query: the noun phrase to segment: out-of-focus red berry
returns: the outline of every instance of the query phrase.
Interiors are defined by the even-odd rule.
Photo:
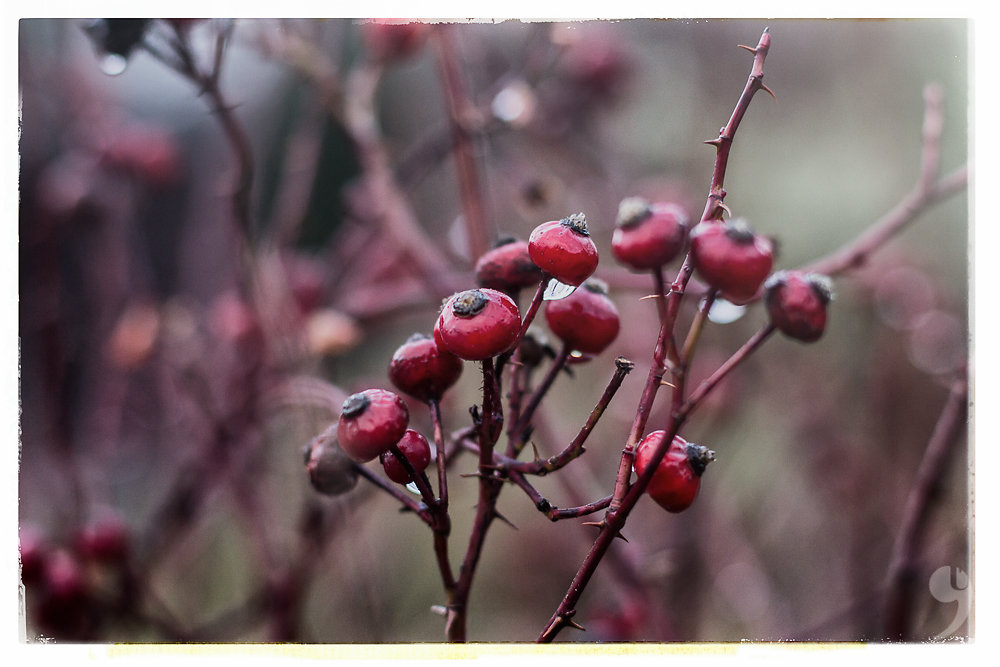
[[[416,21],[408,21],[404,19],[373,19],[362,24],[362,32],[365,45],[375,60],[381,62],[391,62],[407,58],[415,54],[421,49],[425,42],[430,29],[430,25]]]
[[[721,292],[722,296],[735,303],[744,303],[753,298],[770,272],[773,264],[774,245],[769,239],[755,234],[742,219],[724,222],[702,222],[691,232],[691,260],[695,269],[704,281]]]
[[[596,279],[589,279],[571,295],[563,299],[545,302],[545,319],[551,331],[573,350],[590,354],[599,354],[613,342],[619,333],[620,325],[617,308],[607,295],[607,287],[605,283]]]
[[[475,269],[477,282],[480,286],[490,288],[510,294],[524,288],[538,285],[543,276],[543,271],[531,260],[527,242],[510,237],[505,237],[499,241],[495,247],[481,256],[477,262]]]
[[[623,200],[620,204],[617,225],[612,237],[612,253],[618,261],[634,270],[651,270],[662,266],[674,260],[683,250],[686,244],[688,231],[688,218],[684,209],[675,203],[667,202],[650,203],[645,199],[634,197]]]
[[[827,307],[833,296],[831,281],[825,276],[795,271],[778,271],[765,281],[764,301],[772,323],[776,328],[789,337],[806,342],[814,342],[822,336],[827,322]]]
[[[394,386],[408,395],[425,402],[440,399],[444,392],[458,380],[463,370],[462,360],[442,347],[432,338],[419,333],[413,335],[396,350],[389,364],[388,375]]]

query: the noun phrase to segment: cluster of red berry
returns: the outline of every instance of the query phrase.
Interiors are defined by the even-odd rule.
[[[75,532],[65,544],[53,544],[29,527],[21,528],[20,540],[21,579],[26,588],[33,620],[44,634],[62,639],[82,641],[93,640],[104,622],[131,603],[131,574],[129,570],[131,548],[129,528],[118,516],[109,514],[92,521]]]
[[[511,355],[522,341],[547,285],[552,279],[573,290],[568,296],[545,300],[544,314],[549,330],[583,361],[602,353],[616,338],[620,330],[619,314],[604,282],[592,277],[598,265],[598,253],[583,213],[539,224],[526,241],[507,237],[478,259],[475,270],[478,287],[452,295],[445,301],[430,336],[415,334],[397,349],[389,365],[389,379],[398,390],[422,402],[437,401],[461,377],[462,361],[484,361]],[[685,209],[671,202],[654,203],[635,197],[622,201],[610,248],[619,262],[635,271],[657,270],[689,251],[694,270],[710,288],[735,303],[746,304],[762,290],[772,325],[792,338],[812,342],[820,337],[826,325],[826,306],[833,297],[828,278],[792,271],[771,273],[775,244],[751,231],[743,221],[707,221],[691,227]],[[432,458],[429,440],[409,427],[409,407],[399,395],[384,389],[368,389],[347,398],[337,424],[315,441],[307,460],[314,485],[326,493],[341,493],[352,488],[358,474],[350,462],[365,463],[378,457],[388,478],[403,485],[411,482],[427,468]],[[647,492],[659,504],[673,513],[689,507],[697,493],[702,472],[715,453],[677,437],[657,466]],[[635,466],[639,475],[651,464],[651,456],[665,432],[656,430],[639,444]],[[523,318],[516,301],[521,290],[534,286],[539,290]]]

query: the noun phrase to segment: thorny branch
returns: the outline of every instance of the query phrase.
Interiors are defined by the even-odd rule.
[[[951,456],[965,425],[968,406],[968,381],[964,371],[952,384],[947,400],[928,443],[907,500],[889,566],[885,599],[883,631],[885,638],[894,641],[906,641],[917,639],[912,634],[912,585],[915,578],[918,553],[929,517],[932,501],[939,492]]]

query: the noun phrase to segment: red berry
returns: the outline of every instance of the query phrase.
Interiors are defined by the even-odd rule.
[[[608,347],[616,338],[620,328],[619,315],[616,307],[607,295],[607,287],[604,282],[596,279],[590,279],[569,296],[561,300],[547,301],[545,305],[545,319],[551,331],[573,350],[590,354],[598,354]]]
[[[27,586],[33,586],[42,582],[50,555],[50,551],[39,532],[30,528],[22,528],[20,532],[19,548],[20,552],[21,580]]]
[[[463,367],[461,359],[440,346],[434,339],[419,333],[415,333],[395,351],[388,368],[389,378],[398,389],[419,400],[426,402],[440,399],[444,392],[456,382],[462,373]]]
[[[337,436],[341,447],[348,456],[358,462],[370,461],[397,443],[406,430],[409,419],[408,409],[404,401],[396,394],[390,391],[379,389],[370,389],[352,395],[344,402],[337,430]]]
[[[41,597],[37,607],[36,619],[43,633],[57,639],[78,641],[92,638],[98,622],[98,616],[92,604],[93,600],[92,591],[82,567],[68,551],[60,550],[55,552],[49,560],[46,568]]]
[[[425,437],[415,430],[408,429],[397,445],[398,450],[403,454],[417,474],[423,472],[429,465],[431,458],[431,452],[429,444]],[[415,480],[413,478],[391,450],[383,452],[379,457],[386,474],[391,480],[401,484],[407,484]]]
[[[358,474],[356,466],[339,445],[336,434],[337,426],[332,426],[312,440],[306,448],[306,466],[312,486],[316,491],[325,495],[335,496],[348,492],[356,485]]]
[[[636,270],[649,270],[665,265],[678,256],[684,248],[688,231],[688,217],[683,208],[676,204],[668,202],[650,204],[646,199],[636,197],[624,199],[620,204],[617,225],[612,237],[612,253],[619,262]]]
[[[527,242],[510,237],[505,237],[499,241],[495,247],[480,257],[475,268],[477,283],[481,286],[508,293],[512,293],[522,288],[538,285],[543,277],[543,272],[532,260],[529,254]]]
[[[534,229],[529,238],[528,245],[529,254],[532,260],[541,270],[566,284],[576,286],[581,284],[594,273],[598,264],[598,252],[590,236],[586,219],[583,213],[578,213],[558,221],[545,222]]]
[[[126,523],[119,517],[115,515],[108,515],[92,522],[83,527],[76,536],[74,543],[74,550],[83,559],[105,564],[118,563],[123,562],[127,557],[130,547],[129,529]]]
[[[419,51],[426,39],[429,29],[428,25],[420,22],[408,22],[392,19],[374,19],[369,22],[364,23],[362,28],[364,42],[375,60],[382,62],[386,62],[404,59]]]
[[[447,300],[435,325],[434,337],[441,346],[462,359],[476,361],[487,359],[506,351],[514,344],[521,326],[520,314],[514,300],[501,292],[487,288],[480,288],[457,293]]]
[[[689,507],[697,496],[700,485],[700,478],[707,464],[714,459],[714,452],[702,446],[687,442],[679,436],[675,436],[670,446],[658,465],[646,491],[657,503],[669,512],[679,512]],[[653,452],[667,434],[661,430],[649,434],[640,443],[637,449],[635,463],[636,473],[641,476],[650,465]]]
[[[716,222],[699,223],[691,233],[691,257],[694,268],[710,286],[719,290],[723,296],[735,303],[744,303],[753,297],[772,269],[774,246],[769,239],[754,234],[742,219],[724,223]]]
[[[814,342],[822,336],[827,322],[827,305],[833,298],[832,284],[828,277],[817,274],[794,271],[779,271],[767,279],[764,286],[765,290],[764,299],[772,324],[787,336],[806,342]]]

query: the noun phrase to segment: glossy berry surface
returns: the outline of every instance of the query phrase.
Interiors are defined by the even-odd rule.
[[[770,272],[773,264],[773,243],[767,238],[754,234],[742,219],[723,223],[717,222],[699,223],[691,233],[691,258],[693,266],[703,280],[712,287],[719,290],[724,297],[735,303],[744,303],[754,296]]]
[[[671,263],[685,248],[688,232],[688,216],[682,207],[671,202],[651,203],[641,198],[629,198],[621,201],[616,228],[613,234],[611,246],[612,253],[619,262],[634,270],[649,270]]]
[[[657,467],[646,491],[651,498],[667,511],[676,513],[688,508],[696,498],[700,487],[700,478],[707,464],[714,459],[714,453],[703,446],[689,443],[679,436],[675,436],[670,446]],[[635,469],[639,476],[651,465],[653,452],[666,435],[666,431],[656,431],[646,436],[639,444],[636,452]]]
[[[353,461],[347,455],[340,446],[336,435],[337,427],[333,425],[310,442],[306,449],[306,466],[311,484],[316,491],[325,495],[336,496],[350,491],[357,483],[358,473]]]
[[[425,437],[415,430],[408,429],[397,445],[398,450],[404,455],[417,474],[423,472],[429,465],[431,458],[431,452],[429,444]],[[392,481],[402,484],[407,484],[415,480],[413,478],[391,450],[381,453],[380,461],[386,474]]]
[[[814,342],[822,336],[827,322],[827,305],[834,298],[830,279],[823,275],[791,271],[779,271],[772,275],[765,283],[764,301],[772,323],[776,328],[789,337],[805,342]]]
[[[487,288],[481,288],[458,293],[447,300],[435,325],[434,338],[444,348],[462,359],[474,361],[484,360],[506,351],[514,344],[521,326],[520,315],[517,306],[511,298],[501,292]]]
[[[507,293],[512,293],[523,288],[538,286],[543,276],[543,272],[530,258],[527,241],[507,237],[503,239],[492,249],[483,254],[476,263],[475,272],[478,285]]]
[[[352,459],[359,462],[364,462],[372,460],[398,442],[405,432],[409,421],[408,409],[404,401],[394,392],[380,389],[370,389],[352,395],[344,402],[337,428],[337,437],[343,451]]]
[[[442,347],[432,338],[421,334],[414,334],[395,351],[388,368],[389,377],[394,386],[406,394],[424,402],[440,399],[444,392],[458,380],[463,370],[462,360]]]
[[[534,229],[529,238],[528,244],[529,254],[533,262],[543,271],[565,284],[575,286],[581,284],[596,271],[599,259],[596,247],[591,239],[585,215],[579,213],[557,221],[545,222]]]
[[[587,354],[598,354],[608,347],[616,338],[620,329],[620,323],[618,310],[607,294],[606,285],[601,281],[591,278],[567,298],[545,302],[545,316],[549,329],[561,340],[573,350]]]

